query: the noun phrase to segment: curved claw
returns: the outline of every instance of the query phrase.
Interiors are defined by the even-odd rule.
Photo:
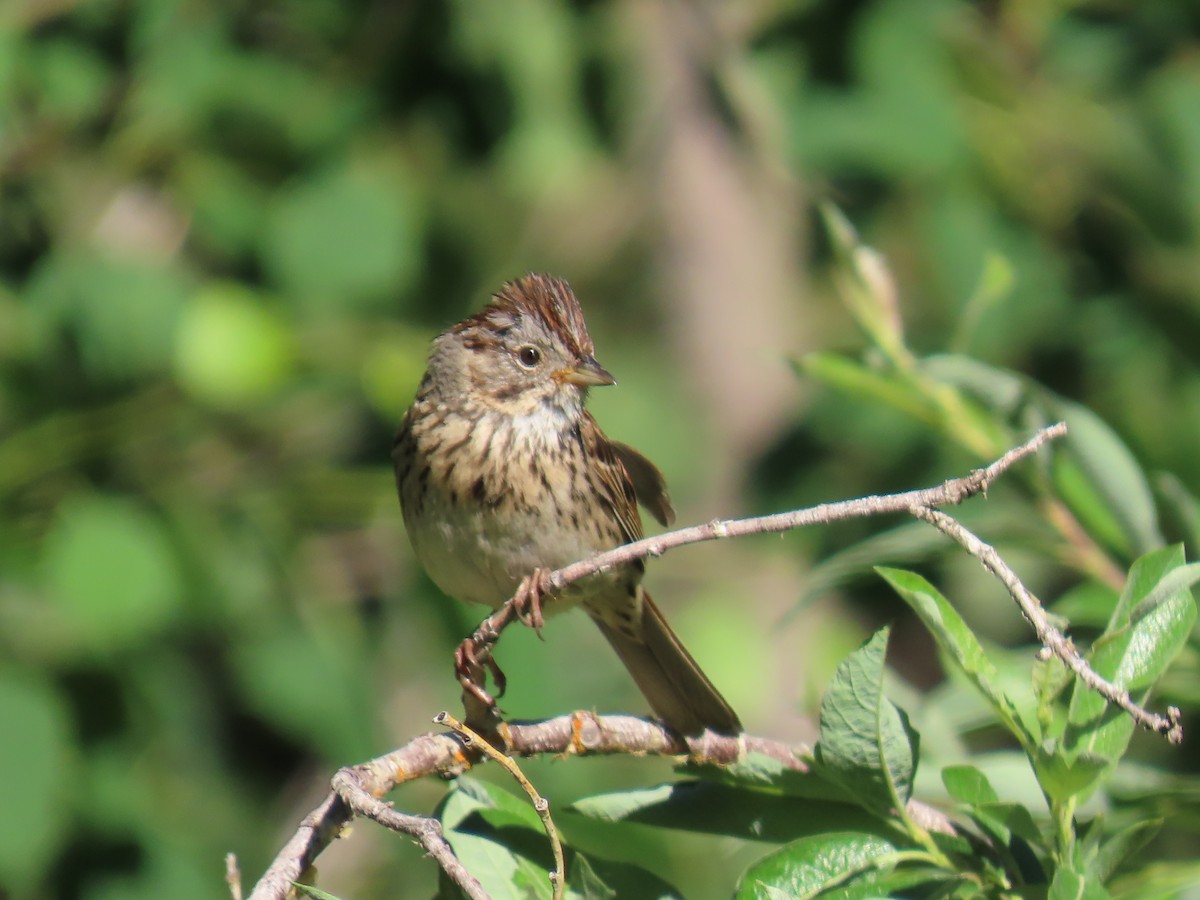
[[[490,673],[495,684],[495,698],[503,697],[506,691],[507,683],[506,675],[490,654],[485,658],[485,663]]]
[[[456,676],[461,686],[486,707],[496,707],[496,701],[485,689],[485,666],[492,675],[497,687],[497,696],[503,696],[507,681],[503,672],[489,653],[480,654],[475,642],[472,638],[468,638],[459,645],[454,654]]]

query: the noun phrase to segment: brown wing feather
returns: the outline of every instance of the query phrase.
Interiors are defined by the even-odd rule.
[[[664,528],[674,523],[675,515],[664,477],[660,470],[637,450],[623,443],[609,440],[611,447],[624,466],[631,479],[637,499],[654,517]]]
[[[581,435],[586,453],[594,463],[588,470],[596,480],[595,487],[620,527],[625,543],[639,540],[643,535],[634,483],[614,447],[614,443],[605,436],[589,412],[584,411],[581,423]]]

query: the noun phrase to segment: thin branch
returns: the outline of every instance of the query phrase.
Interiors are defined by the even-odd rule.
[[[1003,583],[1034,630],[1039,642],[1057,656],[1089,687],[1130,715],[1135,722],[1168,738],[1171,743],[1179,744],[1183,737],[1179,708],[1169,707],[1167,717],[1148,711],[1133,701],[1128,691],[1115,685],[1097,673],[1083,658],[1072,642],[1050,622],[1042,605],[992,547],[981,540],[956,520],[942,512],[925,506],[917,506],[911,509],[912,515],[934,526],[959,544]]]
[[[236,855],[232,852],[228,852],[225,857],[226,867],[226,882],[229,888],[231,900],[243,900],[243,895],[242,880],[239,866]]]
[[[564,853],[557,829],[549,811],[549,801],[542,797],[514,760],[494,747],[489,742],[468,726],[453,717],[450,713],[443,711],[434,718],[435,723],[445,725],[461,735],[468,741],[473,743],[489,757],[506,769],[520,785],[530,799],[542,822],[551,846],[556,868],[548,874],[552,883],[554,900],[561,900],[566,882]]]
[[[648,556],[660,556],[667,551],[686,545],[724,538],[783,532],[809,526],[890,513],[906,513],[917,507],[935,507],[956,504],[986,491],[991,483],[1016,463],[1036,453],[1044,444],[1067,434],[1065,421],[1040,430],[1026,442],[1010,450],[985,468],[973,470],[968,476],[948,480],[934,487],[886,495],[875,495],[777,514],[737,520],[718,520],[669,532],[622,546],[552,572],[547,577],[553,589],[558,590],[575,581]],[[481,661],[487,657],[503,630],[518,618],[515,596],[484,619],[470,638]],[[468,721],[475,722],[480,714],[468,708]]]
[[[357,781],[352,770],[342,769],[333,778],[333,787],[354,813],[365,816],[392,830],[413,837],[439,865],[445,874],[472,900],[491,900],[480,883],[456,857],[449,843],[442,834],[441,824],[435,819],[398,812],[390,804],[380,800]]]
[[[708,523],[658,535],[605,552],[550,573],[552,586],[559,589],[586,576],[599,573],[618,565],[649,556],[660,556],[667,551],[681,546],[717,539],[783,532],[814,525],[897,512],[906,512],[915,506],[935,507],[958,504],[975,495],[986,492],[991,483],[1017,462],[1036,453],[1045,443],[1065,435],[1068,430],[1064,421],[1040,430],[1027,442],[1010,450],[985,468],[975,470],[965,477],[950,479],[935,487],[885,495],[874,495],[852,500],[823,504],[806,509],[739,520],[714,520]]]
[[[293,885],[312,865],[321,852],[339,835],[343,827],[352,817],[351,811],[337,793],[330,793],[322,803],[302,820],[296,832],[279,852],[272,864],[259,880],[250,896],[250,900],[283,900],[291,894]]]

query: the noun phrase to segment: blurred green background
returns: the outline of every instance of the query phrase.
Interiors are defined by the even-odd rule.
[[[893,265],[911,343],[919,350],[954,349],[1031,375],[1105,417],[1151,471],[1173,470],[1179,488],[1200,494],[1200,5],[1192,0],[1003,3],[948,0],[392,2],[388,0],[6,0],[0,7],[0,895],[18,898],[224,897],[223,853],[236,850],[250,885],[338,768],[401,744],[458,701],[449,652],[483,613],[445,601],[415,567],[403,533],[388,460],[391,434],[413,393],[431,336],[480,306],[502,281],[536,269],[568,277],[583,302],[602,361],[621,386],[594,393],[593,408],[607,432],[644,450],[668,475],[682,524],[927,484],[977,464],[907,418],[805,384],[788,363],[813,348],[856,350],[863,342],[821,273],[826,250],[814,227],[813,199],[837,202]],[[680,551],[652,564],[647,585],[753,731],[791,740],[812,737],[805,720],[836,660],[900,606],[869,578],[792,616],[811,562],[882,526],[874,523]],[[498,655],[511,680],[505,709],[517,716],[644,709],[615,658],[581,615],[551,621],[544,641],[509,632]],[[321,886],[347,897],[429,895],[437,873],[414,849],[363,824],[321,859]],[[530,775],[557,804],[607,785],[650,784],[670,773],[658,760],[531,762]],[[745,849],[649,833],[637,853],[695,897],[724,895],[705,868]],[[1027,642],[1019,617],[968,560],[936,570],[974,605],[971,619],[1000,641]],[[901,616],[893,644],[912,648],[893,662],[918,687],[940,677],[928,638]],[[402,809],[428,811],[443,789],[421,783],[393,797]],[[1049,595],[1068,586],[1032,563],[1021,574]],[[988,270],[1012,284],[1001,300],[980,291]]]

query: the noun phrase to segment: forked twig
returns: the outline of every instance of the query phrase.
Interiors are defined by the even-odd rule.
[[[555,862],[555,869],[550,872],[554,900],[561,900],[565,886],[565,860],[561,841],[549,810],[549,801],[542,797],[527,777],[510,757],[498,750],[472,729],[444,710],[434,718],[434,723],[445,725],[479,748],[489,757],[506,769],[521,786],[531,801],[542,822],[551,846]]]
[[[243,892],[241,874],[236,854],[229,852],[225,856],[226,870],[226,875],[225,879],[230,891],[231,900],[243,900]]]
[[[344,769],[336,774],[332,782],[336,797],[345,803],[353,813],[366,816],[392,830],[413,837],[439,865],[449,878],[472,900],[491,900],[480,883],[458,859],[442,833],[441,825],[436,819],[398,812],[390,804],[380,800],[356,778],[357,771]],[[257,885],[251,900],[260,895]]]
[[[1071,640],[1052,624],[1040,602],[1024,585],[991,545],[985,543],[955,519],[938,510],[923,506],[912,507],[912,515],[932,525],[955,541],[974,557],[1004,585],[1033,629],[1039,642],[1056,656],[1090,688],[1125,711],[1135,722],[1166,737],[1173,744],[1181,743],[1183,736],[1179,708],[1169,706],[1167,717],[1150,711],[1133,701],[1128,691],[1115,685],[1096,672],[1081,655]]]

